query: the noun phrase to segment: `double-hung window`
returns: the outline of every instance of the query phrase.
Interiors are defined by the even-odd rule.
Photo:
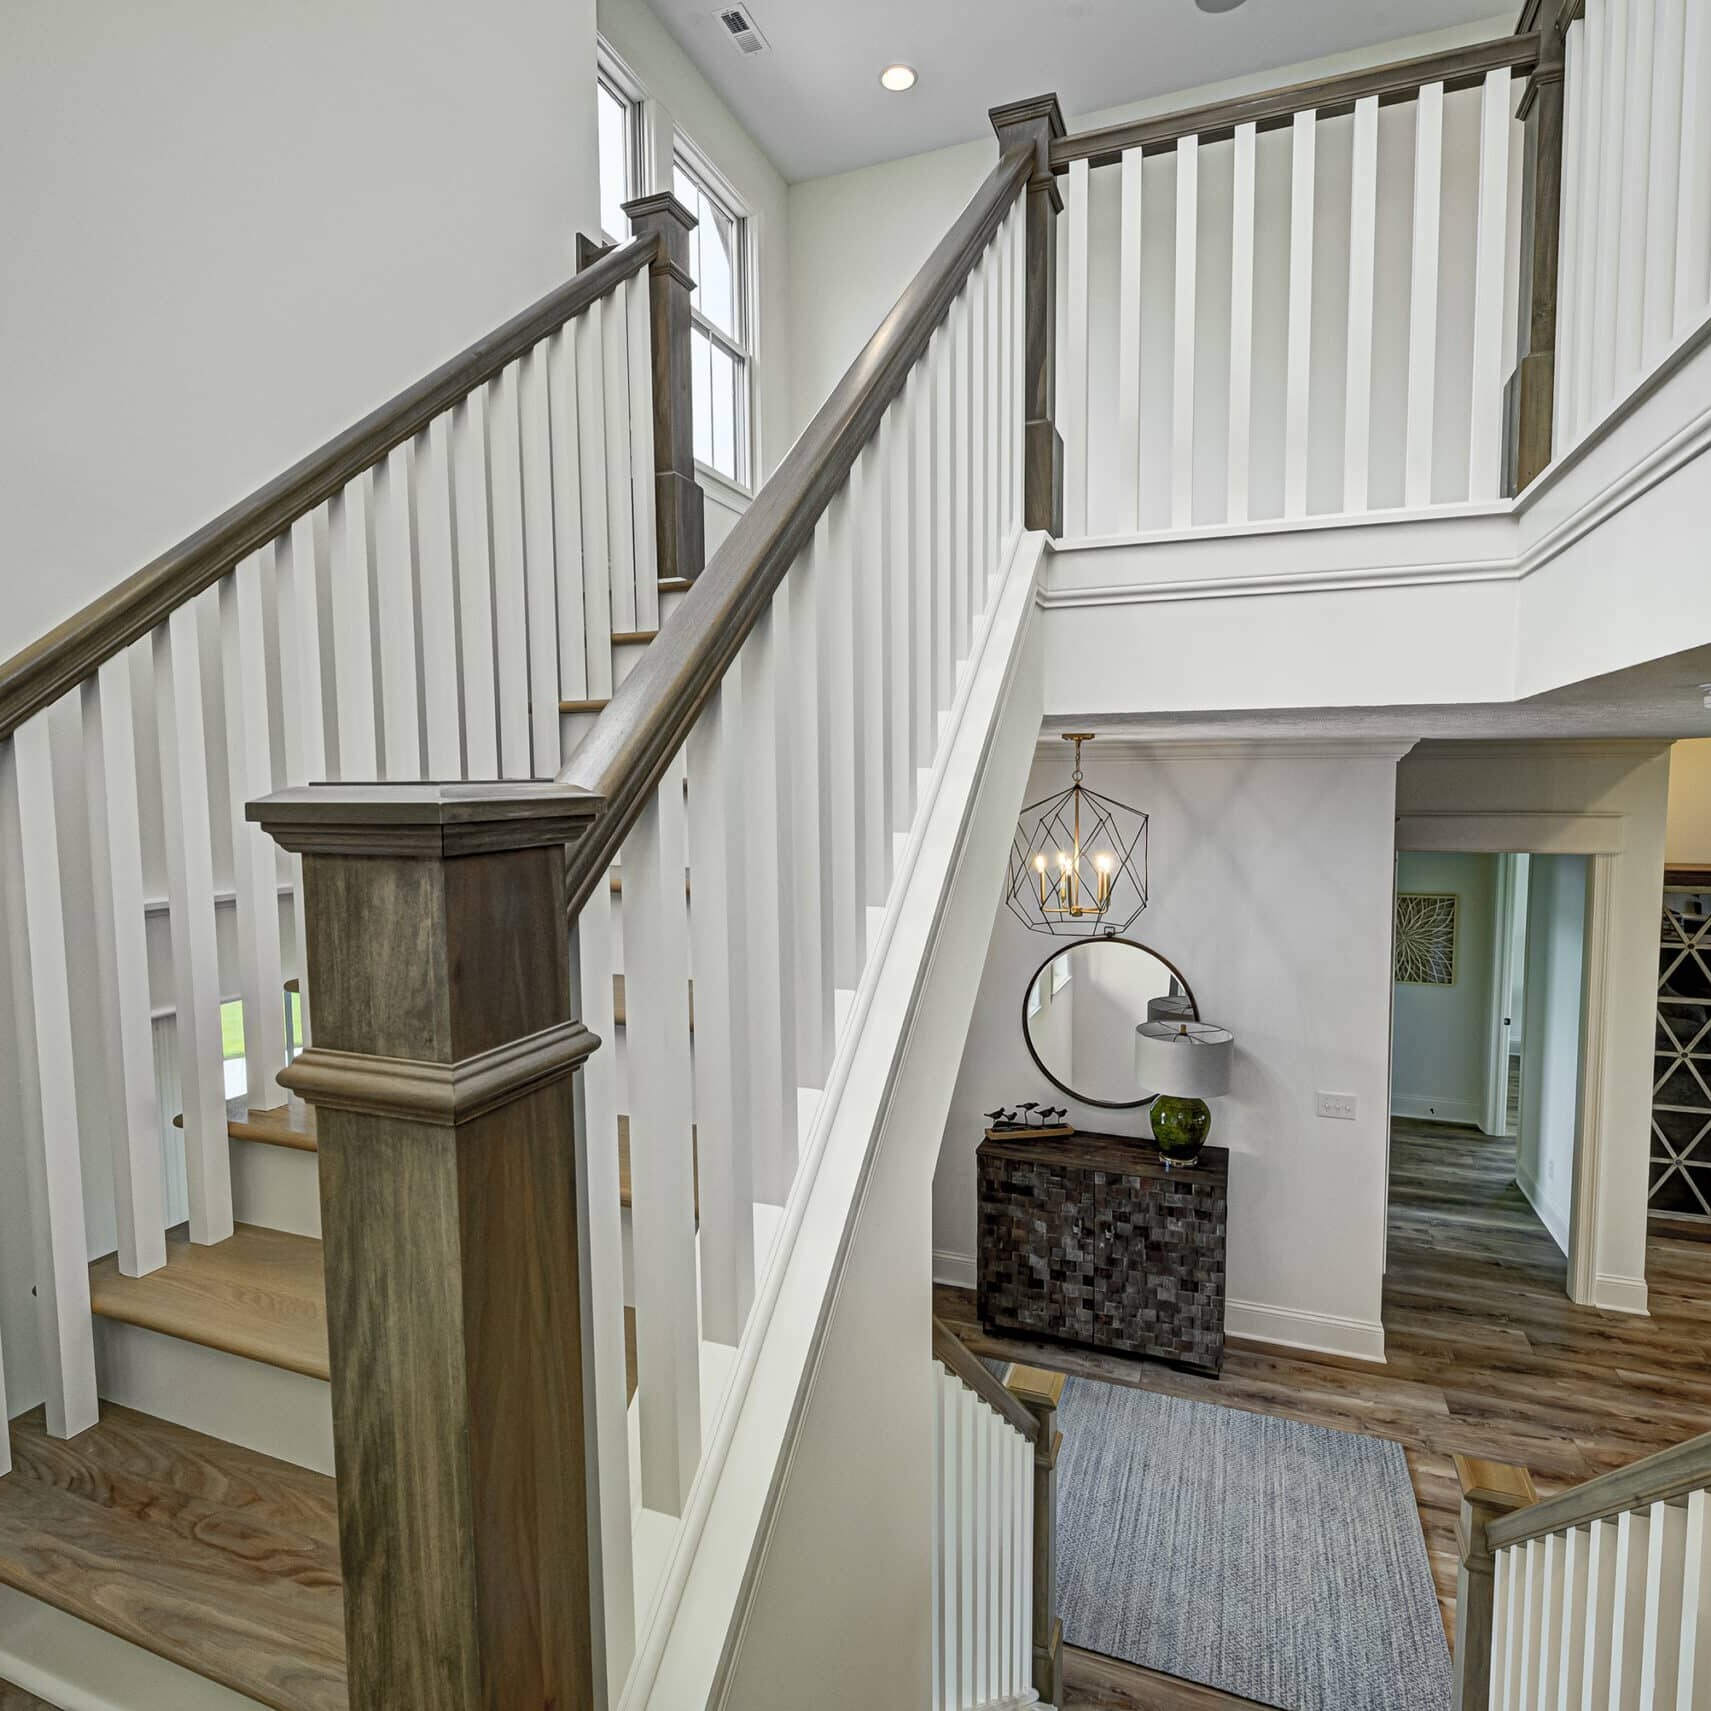
[[[603,235],[608,242],[624,243],[631,235],[622,204],[642,194],[643,94],[631,73],[602,43],[598,62],[597,105],[600,218]]]
[[[748,485],[751,465],[751,315],[747,215],[738,199],[712,167],[680,138],[675,159],[674,193],[698,222],[690,237],[690,269],[697,285],[692,297],[692,348],[694,451],[697,460],[735,484]]]

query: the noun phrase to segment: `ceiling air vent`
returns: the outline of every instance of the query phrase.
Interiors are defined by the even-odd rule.
[[[722,26],[735,46],[745,55],[755,55],[768,51],[769,45],[746,10],[741,7],[728,7],[720,9],[717,15]]]

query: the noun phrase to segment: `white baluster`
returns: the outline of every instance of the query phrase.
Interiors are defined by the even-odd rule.
[[[1544,1711],[1554,1711],[1559,1694],[1564,1610],[1567,1588],[1565,1555],[1567,1540],[1563,1534],[1551,1534],[1542,1541],[1544,1599],[1541,1614],[1539,1648],[1534,1675],[1536,1704]]]
[[[562,332],[535,346],[518,361],[518,402],[523,504],[522,519],[524,587],[527,624],[528,688],[532,775],[543,779],[553,777],[561,763],[558,702],[561,693],[557,574],[555,558],[555,476],[550,409],[549,352],[557,344],[562,363]],[[580,667],[565,683],[567,699],[583,699],[587,688]]]
[[[958,1675],[959,1704],[973,1705],[977,1700],[979,1627],[977,1533],[977,1514],[980,1497],[979,1487],[978,1414],[981,1404],[966,1387],[959,1387],[959,1459],[961,1476],[959,1498],[959,1619],[960,1657]]]
[[[1590,1526],[1588,1582],[1581,1711],[1608,1711],[1612,1676],[1612,1647],[1617,1605],[1617,1522],[1600,1520]]]
[[[416,651],[418,621],[411,532],[410,454],[408,445],[399,445],[373,471],[374,539],[384,761],[387,779],[414,780],[423,776]]]
[[[778,596],[760,616],[742,651],[744,735],[743,791],[739,816],[744,823],[746,844],[744,869],[755,906],[748,916],[748,954],[754,1190],[757,1199],[783,1206],[794,1176],[796,1157],[796,1116],[793,990],[788,959],[792,942],[793,891],[780,859],[789,818],[788,750],[781,751],[789,702],[779,691]]]
[[[1604,109],[1601,131],[1600,188],[1601,217],[1598,238],[1591,416],[1600,415],[1611,401],[1623,370],[1619,364],[1622,262],[1620,251],[1629,227],[1623,207],[1625,112],[1628,94],[1628,23],[1631,0],[1607,0],[1604,11],[1602,98]]]
[[[1117,450],[1117,527],[1132,532],[1140,528],[1142,384],[1143,152],[1138,146],[1124,151],[1120,166],[1119,270],[1117,372],[1118,396]]]
[[[852,515],[858,525],[853,573],[858,611],[853,635],[856,642],[857,727],[861,734],[861,801],[859,811],[866,904],[882,904],[889,889],[892,849],[887,816],[886,763],[892,710],[886,696],[884,597],[886,571],[884,485],[886,425],[883,421],[878,432],[857,458]]]
[[[932,614],[934,707],[948,706],[953,698],[957,664],[960,658],[955,610],[954,579],[950,572],[954,523],[949,502],[952,461],[951,389],[953,336],[948,321],[935,331],[926,358],[926,383],[931,397],[930,468],[924,489],[929,548],[922,567],[928,571]]]
[[[35,714],[0,744],[0,842],[7,852],[0,868],[8,926],[12,1007],[16,1025],[24,1157],[31,1211],[39,1358],[42,1362],[47,1428],[53,1437],[71,1437],[94,1424],[98,1415],[83,1198],[72,1002],[48,713]]]
[[[1561,222],[1559,242],[1558,317],[1553,395],[1553,446],[1558,456],[1573,443],[1575,423],[1574,399],[1579,380],[1581,307],[1578,265],[1583,240],[1585,160],[1585,91],[1584,24],[1577,19],[1565,32],[1564,109],[1561,178]]]
[[[326,528],[325,508],[301,518],[275,544],[283,735],[287,786],[295,786],[328,780],[323,676],[317,520]],[[299,1045],[307,1042],[311,1028],[311,997],[306,965],[307,930],[301,855],[293,854],[287,859],[292,877]]]
[[[998,1622],[995,1644],[996,1673],[995,1694],[1008,1697],[1018,1688],[1012,1672],[1013,1649],[1014,1589],[1016,1569],[1013,1526],[1015,1465],[1013,1455],[1014,1433],[1000,1421],[997,1436],[997,1487],[994,1506],[998,1531],[998,1544],[996,1569]]]
[[[1235,523],[1247,522],[1250,509],[1249,479],[1251,446],[1252,365],[1256,126],[1246,122],[1235,127],[1233,172],[1229,413],[1227,468],[1227,521]]]
[[[685,836],[682,769],[671,767],[623,845],[626,1024],[630,1113],[632,1209],[642,1501],[648,1507],[679,1516],[698,1462],[701,1442],[693,1158],[688,933],[683,878]]]
[[[598,319],[605,305],[596,302],[584,316],[544,341],[550,448],[550,488],[546,497],[551,520],[552,562],[551,588],[555,651],[549,664],[545,650],[531,653],[558,674],[552,700],[594,698],[610,691],[610,590],[603,460],[603,403],[599,395],[601,350]],[[545,616],[545,596],[530,580],[531,595]],[[559,726],[555,716],[551,738],[552,754],[558,754]],[[597,680],[593,665],[595,657],[603,661],[604,671]],[[535,623],[536,606],[531,604],[531,626]],[[585,381],[594,389],[585,395]]]
[[[825,617],[820,629],[819,679],[823,696],[822,773],[828,808],[827,854],[829,861],[834,987],[853,992],[859,981],[865,953],[865,892],[861,880],[861,746],[866,736],[857,715],[855,638],[858,606],[855,583],[859,570],[851,555],[855,495],[847,483],[828,503],[823,585]],[[943,556],[937,562],[939,588],[949,586]],[[935,483],[940,516],[946,515],[942,487]]]
[[[746,923],[749,900],[739,801],[745,756],[742,745],[741,660],[728,672],[691,731],[687,743],[690,892],[689,917],[691,976],[698,996],[693,1060],[699,1191],[702,1332],[710,1340],[734,1345],[740,1338],[754,1294],[753,1195],[752,1191],[748,949]]]
[[[1378,99],[1368,96],[1356,102],[1353,118],[1352,165],[1345,390],[1343,510],[1347,514],[1367,511],[1369,486],[1378,141]]]
[[[526,778],[532,776],[529,630],[521,438],[520,363],[512,363],[491,383],[487,421],[490,463],[496,666],[501,766],[505,778]]]
[[[612,905],[608,888],[597,884],[574,922],[571,965],[576,985],[575,1013],[603,1043],[583,1064],[576,1081],[582,1144],[577,1150],[580,1244],[585,1270],[584,1324],[593,1376],[589,1426],[594,1477],[608,1700],[616,1702],[634,1651],[635,1619],[632,1574],[632,1479],[629,1458],[614,1009]]]
[[[1617,260],[1617,314],[1614,329],[1616,390],[1623,393],[1639,378],[1644,336],[1651,160],[1651,112],[1653,77],[1654,0],[1626,0],[1625,90],[1621,128],[1620,251]],[[1665,218],[1673,221],[1673,207]]]
[[[1285,474],[1284,515],[1290,517],[1306,516],[1308,505],[1312,308],[1317,116],[1312,110],[1294,114],[1292,133],[1291,221],[1286,385]]]
[[[414,466],[416,482],[419,607],[414,626],[421,647],[427,777],[440,781],[467,778],[461,736],[458,643],[459,616],[454,559],[454,524],[452,506],[452,413],[446,412],[433,420],[414,440]],[[492,776],[491,763],[477,776]]]
[[[1505,274],[1509,201],[1508,184],[1511,132],[1511,78],[1508,68],[1499,68],[1486,75],[1483,88],[1476,242],[1469,481],[1469,499],[1494,500],[1501,489],[1504,371]]]
[[[1648,372],[1673,343],[1677,232],[1681,211],[1679,201],[1682,172],[1683,72],[1687,0],[1656,0],[1647,178],[1648,196],[1641,365]]]
[[[889,742],[887,776],[889,821],[893,832],[908,827],[912,818],[915,781],[914,723],[912,654],[916,642],[912,588],[914,480],[913,429],[906,388],[886,414],[889,489],[885,515],[887,530],[886,579],[886,693],[891,715],[887,727]],[[971,502],[970,517],[971,556],[977,549],[976,513]],[[970,447],[971,496],[976,472]],[[977,589],[982,570],[977,566]]]
[[[968,658],[973,630],[975,601],[970,566],[972,555],[967,533],[966,466],[966,426],[970,413],[972,353],[967,304],[961,297],[953,302],[947,321],[947,466],[938,486],[938,501],[946,511],[946,553],[941,572],[950,580],[956,656],[960,660]]]
[[[941,1570],[938,1627],[940,1638],[936,1697],[950,1711],[960,1708],[958,1667],[961,1643],[960,1561],[959,1556],[960,1536],[961,1446],[959,1430],[962,1387],[957,1377],[940,1368],[938,1420],[940,1433],[939,1460],[943,1471],[940,1490],[942,1521],[940,1540]]]
[[[154,633],[154,671],[173,967],[173,980],[191,1241],[214,1244],[230,1236],[233,1227],[220,1009],[221,989],[216,944],[211,830],[197,601],[180,605]]]
[[[1089,235],[1089,161],[1081,158],[1070,163],[1065,201],[1068,253],[1064,358],[1060,380],[1064,449],[1064,530],[1069,538],[1084,536],[1088,531]]]
[[[1679,219],[1675,263],[1674,298],[1674,335],[1680,338],[1705,314],[1711,295],[1711,12],[1702,4],[1688,5],[1684,25],[1682,109],[1680,151]]]
[[[1509,1711],[1509,1660],[1511,1649],[1511,1603],[1517,1551],[1512,1548],[1497,1552],[1495,1556],[1489,1705],[1491,1711]]]
[[[1504,1695],[1502,1703],[1506,1711],[1523,1711],[1522,1680],[1525,1666],[1526,1612],[1529,1578],[1525,1546],[1514,1550],[1507,1590],[1508,1609],[1505,1626]]]
[[[811,542],[788,572],[787,633],[782,654],[789,667],[780,677],[790,730],[789,757],[793,769],[791,821],[782,829],[785,841],[781,854],[793,887],[793,998],[797,1083],[823,1089],[834,1051],[832,905],[827,889],[830,866],[830,806],[823,785],[824,684],[816,667],[820,658],[821,605],[827,600],[828,517],[822,513]],[[922,556],[919,581],[925,587],[928,558]]]
[[[124,1275],[139,1276],[160,1268],[166,1261],[160,1118],[154,1073],[130,655],[127,649],[107,660],[81,687],[85,788],[90,834],[94,910],[93,933],[101,990],[101,1028],[106,1047],[90,1070],[106,1075],[119,1268]]]
[[[1676,1700],[1682,1628],[1687,1519],[1685,1508],[1657,1501],[1650,1506],[1650,1524],[1645,1582],[1645,1602],[1639,1703],[1643,1711],[1672,1711]]]
[[[977,1479],[976,1540],[978,1584],[977,1692],[982,1703],[994,1697],[993,1663],[995,1647],[994,1615],[995,1601],[995,1548],[992,1500],[995,1486],[993,1416],[986,1404],[976,1401],[976,1417],[979,1459]]]
[[[487,388],[477,390],[453,409],[450,421],[450,455],[456,531],[456,560],[461,666],[465,777],[482,781],[500,777],[497,702],[495,677],[493,558],[487,468]]]
[[[560,650],[568,683],[572,662],[582,672],[588,698],[610,697],[614,685],[613,630],[634,630],[632,573],[629,623],[614,621],[618,592],[614,568],[614,549],[618,532],[609,513],[607,422],[610,406],[604,382],[605,303],[596,303],[571,327],[564,349],[575,353],[574,395],[566,395],[563,415],[569,425],[562,428],[555,408],[554,425],[555,468],[560,464],[561,432],[570,435],[576,455],[569,471],[555,474],[555,482],[569,478],[577,488],[580,508],[579,536],[568,559],[561,549],[559,564]],[[555,491],[555,510],[562,511],[561,494]]]
[[[1527,1542],[1523,1548],[1522,1579],[1522,1632],[1517,1704],[1522,1707],[1534,1707],[1543,1703],[1540,1691],[1540,1670],[1544,1646],[1545,1611],[1551,1597],[1547,1579],[1544,1540],[1536,1539]]]
[[[329,534],[331,557],[330,593],[336,700],[337,777],[345,782],[370,782],[380,778],[375,710],[375,677],[370,609],[370,582],[367,524],[369,476],[354,477],[329,503]]]
[[[1563,1585],[1559,1626],[1559,1660],[1556,1673],[1557,1695],[1545,1711],[1579,1711],[1584,1690],[1590,1534],[1585,1527],[1569,1529],[1562,1539]]]
[[[1604,133],[1604,89],[1607,67],[1606,21],[1608,0],[1587,0],[1584,18],[1578,26],[1584,70],[1582,115],[1578,126],[1582,165],[1582,214],[1578,237],[1576,297],[1579,307],[1574,369],[1574,441],[1582,437],[1592,419],[1596,401],[1595,347],[1609,321],[1600,322],[1598,281],[1603,243],[1614,240],[1606,223],[1603,195],[1604,156],[1607,140]]]
[[[1443,112],[1444,88],[1440,82],[1422,87],[1417,98],[1407,409],[1405,501],[1412,508],[1431,504],[1432,493],[1435,389],[1438,326]]]
[[[961,293],[968,310],[972,356],[971,383],[972,406],[967,436],[970,473],[969,498],[973,608],[983,610],[992,561],[988,524],[985,455],[993,396],[985,297],[981,287],[981,273],[977,266]],[[908,428],[907,438],[914,434],[913,412],[907,404],[907,387],[899,413]]]
[[[278,850],[271,837],[246,819],[246,803],[271,793],[273,786],[261,554],[245,557],[219,584],[225,726],[248,1102],[251,1108],[268,1109],[285,1103],[276,1077],[285,1064],[286,1034],[279,910]]]
[[[1643,1667],[1647,1573],[1651,1519],[1647,1512],[1623,1512],[1617,1520],[1613,1631],[1611,1636],[1610,1711],[1638,1711]]]
[[[945,1514],[945,1445],[943,1427],[945,1400],[943,1370],[935,1364],[933,1370],[933,1427],[930,1528],[930,1631],[931,1635],[929,1711],[943,1711],[944,1703],[942,1668],[944,1629],[943,1623]]]
[[[638,617],[638,582],[630,468],[630,419],[637,412],[651,414],[651,390],[632,396],[629,371],[630,341],[627,317],[629,294],[620,288],[601,304],[601,374],[604,405],[604,444],[603,463],[606,486],[605,502],[610,570],[609,620],[612,630],[633,631],[643,628]]]
[[[1672,1711],[1700,1711],[1711,1702],[1711,1493],[1696,1491],[1688,1497],[1686,1511],[1681,1635],[1679,1643],[1677,1695]]]
[[[1172,465],[1172,528],[1184,529],[1193,526],[1194,487],[1195,359],[1197,272],[1198,138],[1190,136],[1178,140],[1176,200]]]
[[[645,271],[621,287],[625,298],[629,346],[630,445],[628,466],[631,484],[636,584],[636,628],[657,630],[660,620],[653,438],[651,340],[648,279]]]

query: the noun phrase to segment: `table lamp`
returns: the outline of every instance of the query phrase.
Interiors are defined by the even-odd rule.
[[[1137,1026],[1135,1054],[1137,1078],[1143,1090],[1156,1094],[1150,1109],[1154,1141],[1167,1163],[1194,1161],[1210,1133],[1211,1115],[1206,1100],[1228,1093],[1233,1033],[1214,1024],[1188,1018],[1152,1019]]]

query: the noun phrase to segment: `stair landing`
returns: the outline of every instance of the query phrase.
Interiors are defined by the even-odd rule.
[[[10,1422],[14,1471],[0,1481],[0,1582],[281,1711],[347,1711],[342,1593],[333,1479],[109,1403],[98,1424],[70,1441],[48,1437],[40,1408]]]

